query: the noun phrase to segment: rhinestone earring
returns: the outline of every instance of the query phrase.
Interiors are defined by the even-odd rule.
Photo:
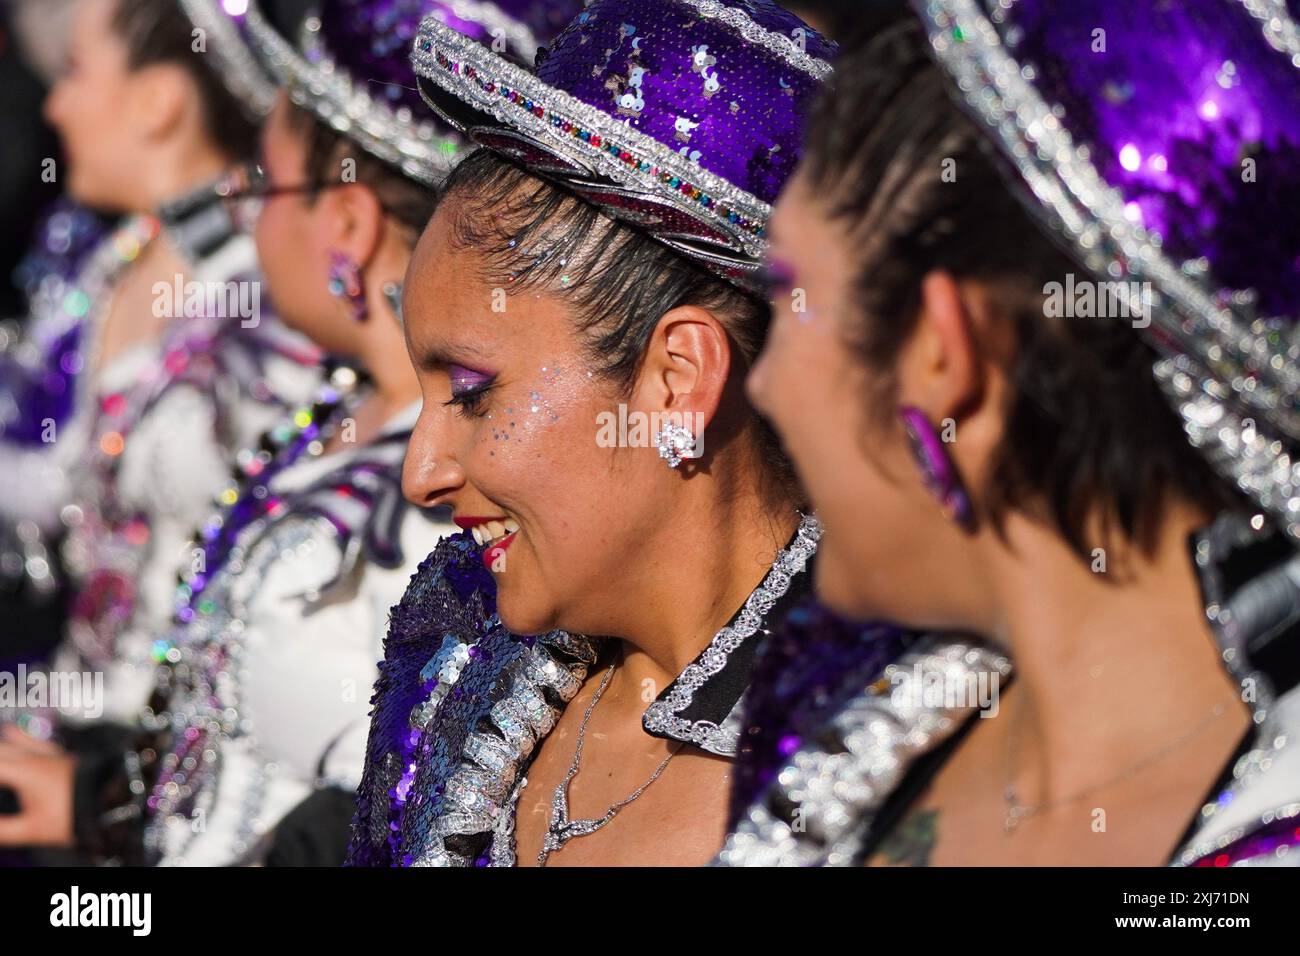
[[[937,499],[947,516],[964,529],[969,531],[974,529],[974,516],[969,496],[941,438],[934,426],[920,409],[912,406],[900,406],[898,413],[908,437],[913,456],[927,490]]]
[[[365,298],[360,265],[346,253],[331,250],[328,288],[331,295],[346,302],[355,321],[364,322],[369,314]]]
[[[676,469],[683,459],[696,457],[696,436],[689,428],[666,421],[654,441],[660,457],[665,460],[670,468]]]

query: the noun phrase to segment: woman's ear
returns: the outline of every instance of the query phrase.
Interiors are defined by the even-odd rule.
[[[198,94],[193,81],[180,66],[169,63],[160,63],[142,67],[132,73],[127,84],[124,105],[125,118],[140,139],[158,142],[184,131],[189,113],[200,109]]]
[[[371,262],[382,244],[386,218],[381,202],[373,190],[362,183],[348,183],[338,187],[323,190],[318,201],[322,206],[330,247],[348,255],[363,268]]]
[[[669,311],[662,316],[653,333],[644,357],[637,392],[638,404],[656,410],[700,414],[706,423],[712,418],[721,402],[728,380],[732,358],[731,344],[725,328],[712,312],[695,306],[680,306]]]
[[[981,488],[1005,431],[1005,408],[1009,387],[1003,365],[1007,331],[994,317],[993,291],[976,282],[959,282],[946,272],[938,271],[927,274],[922,282],[918,320],[914,331],[900,353],[898,365],[898,405],[918,407],[939,431],[969,489]]]
[[[947,272],[935,271],[927,274],[922,281],[918,316],[914,331],[900,352],[898,367],[898,404],[918,407],[933,421],[957,417],[979,401],[984,372],[975,344],[974,319],[966,289]]]

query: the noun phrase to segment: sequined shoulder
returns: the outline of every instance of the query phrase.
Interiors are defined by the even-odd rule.
[[[795,742],[785,762],[772,774],[766,787],[740,814],[714,865],[732,866],[794,866],[851,865],[857,862],[871,821],[917,759],[947,739],[972,712],[971,705],[987,695],[979,691],[981,679],[988,690],[1011,673],[1007,657],[977,644],[926,636],[885,669],[879,677],[846,699],[823,725]],[[971,694],[948,693],[949,689],[967,689]]]
[[[556,716],[580,686],[595,655],[592,641],[558,632],[537,638],[514,635],[502,626],[495,610],[495,583],[470,535],[464,533],[444,539],[417,571],[402,601],[393,611],[374,697],[367,757],[349,855],[350,865],[469,865],[486,853],[498,807],[539,737],[548,732]]]

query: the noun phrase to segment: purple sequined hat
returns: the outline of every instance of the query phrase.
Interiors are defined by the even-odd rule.
[[[250,48],[246,35],[244,18],[249,6],[248,0],[179,0],[179,6],[197,31],[202,31],[203,51],[211,56],[209,61],[230,93],[242,104],[251,119],[265,118],[273,106],[278,86]]]
[[[574,8],[571,3],[548,3],[532,0],[321,0],[316,11],[305,19],[298,42],[292,43],[269,24],[255,1],[248,5],[247,25],[258,51],[286,88],[292,101],[413,179],[433,186],[443,179],[465,147],[463,138],[432,120],[415,89],[408,54],[422,17],[448,24],[476,42],[485,44],[520,62],[531,60],[539,46],[563,25]]]
[[[430,18],[422,24],[412,57],[422,90],[433,109],[476,142],[509,156],[530,170],[558,181],[611,214],[640,226],[656,238],[734,282],[749,287],[765,248],[765,228],[773,202],[798,162],[804,113],[830,72],[835,46],[770,0],[595,0],[538,56],[535,71],[521,69]]]
[[[1283,0],[1231,0],[1173,3],[1162,0],[914,0],[938,60],[955,82],[960,100],[986,128],[1048,226],[1098,278],[1124,290],[1139,319],[1132,321],[1161,353],[1154,374],[1177,408],[1193,445],[1300,540],[1300,208],[1300,31]]]

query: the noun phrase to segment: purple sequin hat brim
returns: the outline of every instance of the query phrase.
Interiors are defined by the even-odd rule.
[[[215,0],[178,0],[181,9],[195,29],[205,33],[205,51],[209,54],[208,61],[230,93],[241,105],[250,119],[258,122],[269,114],[278,91],[278,83],[267,72],[250,47],[243,28],[243,14],[230,12],[240,7]]]
[[[1215,468],[1262,507],[1295,541],[1300,538],[1300,249],[1285,209],[1268,209],[1265,187],[1242,179],[1242,158],[1259,154],[1273,191],[1295,189],[1300,146],[1300,38],[1282,0],[1221,0],[1211,13],[1200,4],[1163,4],[1148,0],[1089,0],[1063,12],[1039,0],[986,4],[975,0],[913,0],[936,59],[952,80],[957,99],[983,128],[1031,210],[1093,276],[1126,296],[1124,314],[1158,352],[1154,375],[1181,417],[1189,440]],[[1100,29],[1105,55],[1092,49]]]
[[[614,217],[632,223],[681,254],[746,290],[758,290],[757,274],[766,248],[765,230],[774,198],[796,163],[802,134],[797,115],[831,71],[830,64],[806,51],[787,35],[759,26],[738,6],[707,0],[664,0],[640,4],[642,16],[652,6],[661,24],[676,16],[716,32],[698,36],[753,51],[747,67],[771,88],[758,84],[732,96],[770,103],[786,87],[791,100],[768,112],[777,115],[777,149],[765,150],[761,141],[746,142],[738,123],[716,122],[736,143],[694,153],[644,131],[652,113],[617,115],[618,94],[634,94],[611,68],[615,49],[605,49],[603,65],[597,48],[631,38],[637,27],[620,21],[632,4],[599,0],[570,24],[540,57],[536,72],[521,68],[432,19],[423,21],[412,55],[421,93],[437,114],[476,143],[507,156],[534,173],[559,183]],[[562,59],[572,75],[595,77],[586,86],[605,86],[609,109],[589,87],[582,96],[546,81]],[[625,62],[653,63],[664,52],[629,41],[624,50]],[[600,17],[620,28],[617,39],[592,42],[590,24]],[[747,189],[717,168],[751,173]],[[835,47],[808,29],[818,50],[833,53]],[[783,144],[787,147],[776,170],[766,160]],[[696,86],[709,79],[707,69],[688,79]],[[782,22],[802,26],[802,22],[781,11]]]
[[[305,109],[374,156],[394,166],[411,179],[433,187],[442,181],[466,147],[463,138],[428,118],[418,119],[408,105],[393,105],[370,93],[368,76],[352,76],[321,43],[322,26],[319,17],[307,17],[300,46],[291,43],[268,22],[256,2],[252,0],[246,16],[247,30],[262,60],[283,85],[293,103]]]

